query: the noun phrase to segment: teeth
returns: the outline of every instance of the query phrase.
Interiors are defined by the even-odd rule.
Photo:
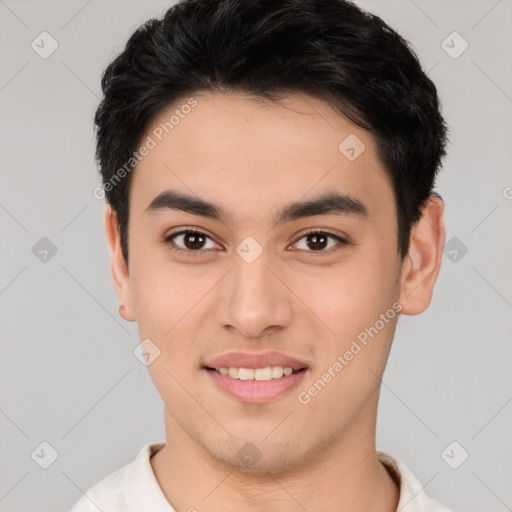
[[[255,369],[250,368],[222,367],[215,370],[224,375],[228,375],[229,377],[241,380],[248,380],[267,381],[280,378],[293,374],[293,369],[289,367],[275,366]]]
[[[260,381],[267,381],[272,379],[272,367],[267,367],[263,368],[259,368],[254,370],[254,379]]]
[[[255,373],[254,369],[246,368],[239,368],[238,371],[238,378],[241,380],[254,380],[254,373]]]
[[[283,367],[275,366],[271,368],[272,376],[272,378],[281,378],[284,372],[284,368]]]

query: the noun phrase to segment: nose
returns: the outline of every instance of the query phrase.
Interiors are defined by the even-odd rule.
[[[293,295],[286,283],[285,277],[279,275],[279,271],[270,267],[271,263],[264,252],[255,261],[248,263],[243,258],[236,256],[234,263],[234,267],[223,281],[224,283],[220,290],[220,302],[216,311],[218,323],[224,328],[238,331],[244,336],[250,338],[258,338],[269,334],[273,331],[285,328],[290,325],[293,315]]]

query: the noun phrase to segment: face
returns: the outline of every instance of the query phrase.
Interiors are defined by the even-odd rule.
[[[123,268],[114,216],[107,207],[106,219],[114,280],[127,320],[137,321],[140,336],[152,355],[148,369],[165,406],[167,427],[218,461],[239,468],[247,467],[243,454],[258,460],[258,470],[280,471],[311,459],[337,443],[360,442],[373,436],[379,388],[399,313],[414,314],[425,308],[438,270],[438,254],[423,250],[432,240],[423,235],[413,249],[403,268],[397,250],[397,221],[393,187],[376,154],[376,146],[371,136],[317,98],[293,94],[276,104],[241,94],[202,94],[174,105],[155,118],[143,140],[150,149],[134,170],[130,194],[129,268]],[[253,375],[269,380],[252,380],[253,374],[233,369],[274,367],[295,367],[291,376],[288,370],[261,370]],[[181,114],[174,119],[172,128],[163,129],[177,108]],[[233,360],[214,360],[235,354]]]

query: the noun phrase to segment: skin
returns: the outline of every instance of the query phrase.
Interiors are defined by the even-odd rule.
[[[152,469],[167,499],[177,511],[196,510],[214,512],[229,510],[290,512],[299,510],[396,511],[400,491],[376,456],[375,439],[377,408],[381,382],[399,315],[389,322],[307,405],[299,403],[297,393],[308,389],[347,350],[358,334],[374,324],[396,301],[401,305],[401,314],[416,315],[427,309],[440,268],[445,237],[442,199],[432,194],[411,234],[411,248],[402,263],[397,250],[397,225],[395,200],[391,182],[377,156],[373,137],[319,99],[304,94],[288,94],[279,104],[242,94],[205,93],[192,95],[199,103],[135,168],[130,194],[129,267],[123,260],[116,214],[107,204],[104,227],[111,252],[111,271],[125,321],[137,321],[141,341],[149,337],[162,353],[147,369],[165,405],[166,446],[151,458]],[[273,348],[306,362],[310,368],[301,385],[270,403],[256,404],[237,401],[218,390],[202,366],[207,359],[234,349],[260,350]],[[309,199],[333,189],[363,201],[370,213],[367,222],[355,216],[319,215],[276,226],[271,217],[290,202]],[[230,215],[230,224],[178,211],[143,213],[154,197],[167,188],[191,194],[219,205]],[[335,253],[336,239],[318,249],[314,240],[303,235],[311,227],[344,237],[350,242]],[[196,228],[208,235],[203,245],[179,235],[173,245],[190,251],[185,255],[172,250],[173,242],[163,242],[165,236],[181,229]],[[349,161],[337,148],[348,134],[355,134],[367,147],[355,161]],[[235,250],[248,235],[255,238],[264,252],[249,265]],[[237,455],[246,442],[252,442],[262,455],[255,467],[248,468]],[[154,119],[147,133],[169,118],[179,104],[174,104]]]

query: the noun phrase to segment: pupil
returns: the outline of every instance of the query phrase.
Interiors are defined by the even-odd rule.
[[[313,239],[317,240],[311,244],[309,244],[311,248],[314,248],[319,249],[325,248],[325,242],[327,241],[327,237],[324,234],[318,233],[314,234],[312,234],[308,236],[309,240]],[[322,240],[322,242],[318,242],[318,238]],[[318,247],[319,244],[322,247]]]
[[[190,232],[185,235],[185,245],[190,249],[197,249],[201,248],[204,243],[204,236],[198,233]],[[308,235],[309,242],[309,246],[314,249],[321,249],[325,248],[326,244],[327,238],[324,234],[319,233],[316,233]],[[313,240],[313,242],[310,241]]]
[[[185,244],[189,249],[196,249],[201,248],[202,244],[203,242],[204,244],[204,236],[200,234],[191,232],[187,233],[184,238]],[[191,243],[188,241],[192,239],[196,240]],[[200,240],[202,241],[198,241],[198,239]]]

